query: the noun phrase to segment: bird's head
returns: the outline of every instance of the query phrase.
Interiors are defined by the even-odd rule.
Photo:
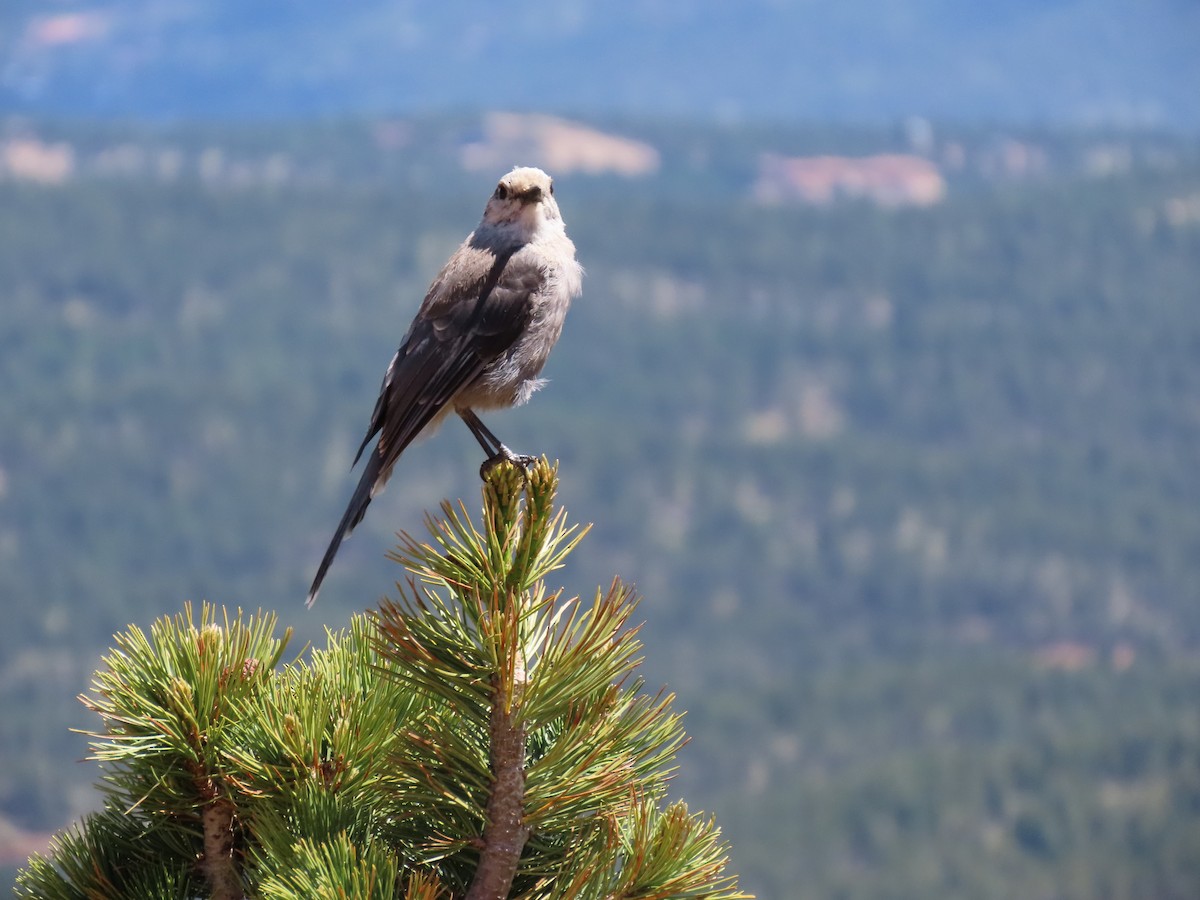
[[[531,234],[545,221],[561,222],[561,216],[554,195],[553,182],[549,175],[540,169],[532,167],[517,167],[501,178],[484,211],[483,223],[495,226],[515,226]]]

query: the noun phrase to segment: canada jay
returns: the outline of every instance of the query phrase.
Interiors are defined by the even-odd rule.
[[[504,459],[528,466],[534,457],[513,454],[479,419],[475,411],[523,404],[544,382],[538,377],[559,335],[571,299],[580,293],[582,274],[556,202],[551,178],[538,168],[515,168],[501,179],[486,206],[481,222],[438,273],[386,372],[368,430],[354,460],[356,464],[373,437],[380,436],[317,571],[306,601],[311,607],[340,544],[361,520],[373,496],[383,489],[399,456],[419,434],[431,432],[452,410],[460,416],[487,454],[480,475]]]

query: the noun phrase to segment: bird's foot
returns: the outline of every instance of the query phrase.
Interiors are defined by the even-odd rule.
[[[537,457],[525,454],[515,454],[501,443],[499,452],[482,463],[479,470],[481,479],[485,481],[496,466],[506,462],[519,466],[522,470],[526,470],[537,461]]]

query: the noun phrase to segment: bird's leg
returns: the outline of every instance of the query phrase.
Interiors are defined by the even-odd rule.
[[[484,481],[495,466],[505,461],[514,463],[524,469],[536,462],[536,457],[523,454],[515,454],[508,448],[491,432],[471,409],[464,409],[457,412],[488,456],[480,467],[480,476]]]

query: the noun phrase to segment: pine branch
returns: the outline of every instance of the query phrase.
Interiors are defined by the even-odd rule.
[[[236,808],[232,802],[220,796],[210,778],[202,775],[197,786],[201,796],[209,797],[202,811],[203,842],[204,850],[199,865],[210,887],[212,900],[244,900],[244,892],[239,871],[234,859]]]
[[[236,848],[239,826],[237,791],[224,776],[221,736],[237,726],[242,700],[260,690],[287,644],[270,636],[275,617],[265,615],[244,623],[225,614],[223,627],[217,624],[217,609],[204,603],[197,624],[188,605],[183,615],[155,622],[148,637],[137,627],[118,637],[119,650],[106,658],[107,669],[96,675],[93,696],[82,699],[107,722],[106,731],[92,734],[94,757],[109,763],[108,787],[114,798],[129,812],[137,810],[157,817],[159,826],[200,833],[198,866],[216,900],[242,900],[244,891]]]
[[[561,561],[560,549],[570,534],[550,512],[556,479],[552,468],[543,461],[528,477],[512,465],[494,469],[484,487],[484,534],[446,504],[446,521],[432,528],[436,547],[407,540],[404,562],[428,584],[449,588],[459,601],[453,608],[428,589],[416,604],[382,606],[379,622],[384,640],[405,676],[458,708],[462,719],[486,722],[489,777],[485,789],[482,836],[478,840],[479,862],[466,895],[469,900],[496,900],[509,896],[531,828],[525,817],[526,722],[522,706],[526,691],[530,633],[537,630],[533,624],[546,606],[540,591],[525,594],[536,579]],[[456,745],[442,734],[432,739],[430,747],[451,752]],[[452,796],[448,785],[438,792]]]
[[[493,778],[487,808],[487,821],[484,831],[479,865],[466,900],[501,900],[509,895],[520,859],[531,830],[524,816],[526,733],[519,715],[520,694],[524,691],[525,682],[523,668],[513,679],[514,697],[504,697],[501,679],[496,678],[490,733]]]
[[[555,509],[556,471],[543,460],[526,475],[512,466],[498,466],[484,484],[482,526],[476,527],[462,505],[442,504],[443,520],[428,519],[432,540],[421,543],[403,534],[395,559],[412,575],[397,601],[385,601],[376,615],[379,656],[389,661],[391,674],[434,701],[412,727],[409,758],[397,760],[406,805],[446,829],[425,837],[421,861],[440,864],[469,900],[500,900],[509,896],[582,897],[740,896],[733,877],[724,875],[724,851],[714,827],[689,816],[681,805],[658,811],[683,733],[670,695],[646,696],[630,674],[639,661],[638,627],[628,625],[637,599],[618,581],[588,604],[547,591],[543,581],[586,532],[565,524],[565,512]]]

